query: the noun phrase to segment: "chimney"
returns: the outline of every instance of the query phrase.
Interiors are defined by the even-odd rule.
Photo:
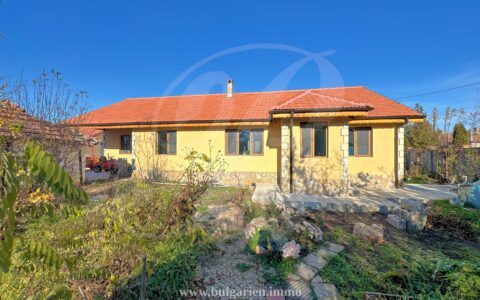
[[[233,80],[229,79],[227,82],[227,92],[226,96],[227,98],[231,98],[233,95]]]

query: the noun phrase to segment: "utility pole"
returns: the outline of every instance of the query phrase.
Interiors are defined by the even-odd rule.
[[[438,111],[436,107],[433,110],[433,116],[432,123],[434,131],[435,132],[437,132],[437,125]]]
[[[450,107],[448,107],[445,109],[444,124],[445,144],[447,146],[448,146],[449,140],[449,124],[451,116],[451,111]]]

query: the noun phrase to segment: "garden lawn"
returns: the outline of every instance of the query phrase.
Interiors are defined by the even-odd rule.
[[[364,299],[366,292],[378,292],[412,297],[416,299],[480,299],[480,246],[478,242],[461,239],[454,232],[443,232],[431,225],[429,229],[417,234],[409,234],[397,231],[385,224],[386,233],[386,242],[380,246],[374,246],[353,236],[349,227],[337,227],[327,232],[326,238],[346,245],[346,250],[331,259],[320,275],[325,280],[335,284],[341,295],[347,299]],[[434,203],[432,212],[437,219],[441,216],[448,215],[450,219],[460,220],[475,230],[478,239],[479,215],[478,210],[460,207],[455,207],[444,201]]]

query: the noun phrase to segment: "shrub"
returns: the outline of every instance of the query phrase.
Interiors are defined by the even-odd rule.
[[[224,172],[226,165],[219,151],[215,157],[207,156],[206,154],[200,153],[192,149],[186,151],[186,155],[185,159],[186,165],[183,173],[177,184],[173,190],[171,199],[167,211],[168,217],[165,224],[165,230],[169,230],[173,227],[180,227],[192,224],[192,217],[196,212],[195,204],[217,180],[219,175]]]
[[[252,267],[252,265],[244,263],[237,263],[235,266],[237,270],[239,270],[241,272],[245,272],[251,269]]]

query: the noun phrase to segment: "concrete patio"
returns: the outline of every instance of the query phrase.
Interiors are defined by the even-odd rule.
[[[317,210],[325,210],[343,212],[359,212],[372,213],[376,212],[385,213],[391,212],[393,208],[398,207],[403,200],[414,200],[421,203],[427,203],[431,201],[442,199],[451,199],[457,196],[455,192],[451,192],[457,187],[452,185],[416,184],[407,184],[403,187],[399,189],[376,189],[356,188],[354,193],[348,196],[342,197],[338,197],[319,195],[296,194],[282,193],[279,189],[277,185],[265,184],[258,184],[252,197],[253,201],[259,203],[268,203],[273,202],[279,204],[283,203],[287,207],[291,207],[297,209],[303,208]]]

